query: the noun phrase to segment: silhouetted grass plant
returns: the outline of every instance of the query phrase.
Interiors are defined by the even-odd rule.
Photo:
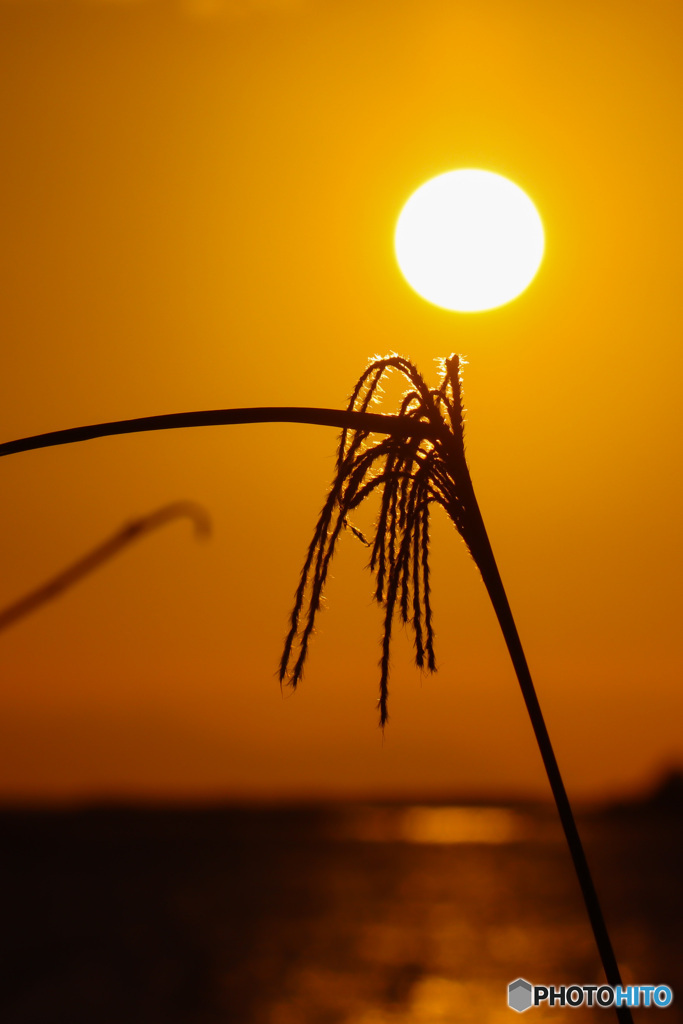
[[[204,508],[196,503],[187,501],[180,501],[163,506],[148,514],[126,523],[117,531],[60,572],[16,601],[0,610],[0,631],[5,630],[63,593],[121,553],[131,544],[164,525],[179,518],[189,518],[193,524],[197,538],[207,538],[211,531],[210,519]]]
[[[577,874],[607,981],[612,986],[621,985],[620,973],[569,802],[514,621],[473,488],[465,456],[460,358],[454,355],[442,363],[440,385],[431,389],[410,360],[394,355],[372,361],[355,386],[346,410],[282,407],[221,410],[155,416],[53,432],[0,445],[0,456],[109,435],[181,427],[259,422],[301,422],[341,427],[342,431],[333,482],[324,503],[305,558],[280,665],[280,679],[296,686],[301,678],[330,567],[342,529],[349,528],[369,545],[376,597],[385,610],[380,665],[379,713],[382,726],[387,722],[389,659],[393,620],[397,614],[414,632],[416,664],[429,670],[435,669],[434,642],[430,596],[430,509],[435,504],[444,509],[467,546],[481,574],[500,625],[519,682]],[[371,412],[382,392],[382,382],[392,370],[403,376],[408,387],[395,415]],[[380,509],[370,541],[349,520],[352,513],[375,492],[379,495]],[[629,1007],[614,1006],[620,1024],[633,1024]],[[384,435],[379,441],[369,439],[374,432]]]
[[[614,986],[622,984],[619,969],[569,801],[475,494],[465,456],[461,361],[455,354],[442,363],[440,385],[430,389],[412,362],[397,355],[374,360],[357,381],[346,411],[364,415],[381,393],[384,375],[394,370],[404,377],[408,388],[399,405],[398,418],[427,427],[428,434],[409,433],[372,442],[365,430],[343,430],[337,457],[335,477],[321,511],[303,566],[280,667],[280,678],[295,687],[301,679],[309,645],[337,541],[343,528],[349,526],[371,547],[370,567],[375,577],[375,597],[384,608],[379,694],[380,724],[384,727],[388,717],[389,660],[392,626],[396,614],[413,629],[416,665],[435,670],[434,643],[430,598],[429,535],[431,505],[439,505],[446,511],[477,565],[501,627],[526,704],[580,884],[607,980]],[[351,524],[348,516],[376,491],[380,491],[380,508],[373,537],[369,542]],[[617,1018],[624,1024],[632,1021],[628,1007],[616,1007]]]
[[[295,687],[300,681],[329,569],[342,528],[349,527],[370,549],[370,567],[375,575],[375,598],[384,608],[379,704],[381,726],[387,722],[390,644],[395,613],[413,629],[416,665],[435,671],[434,640],[430,594],[430,510],[434,503],[443,506],[464,538],[466,514],[459,497],[458,483],[453,473],[455,449],[464,460],[463,420],[458,357],[453,356],[443,364],[441,386],[431,390],[411,362],[396,355],[374,361],[362,375],[351,396],[347,411],[365,413],[381,392],[382,379],[393,370],[403,375],[409,387],[401,402],[397,416],[409,422],[423,423],[433,437],[391,436],[370,443],[368,432],[343,430],[337,458],[335,477],[317,523],[302,571],[280,667],[280,678]],[[380,511],[376,521],[374,537],[370,542],[351,523],[348,515],[378,491],[380,496]]]

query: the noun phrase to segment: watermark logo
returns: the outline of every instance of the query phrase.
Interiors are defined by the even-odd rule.
[[[531,984],[524,979],[519,978],[508,986],[508,1005],[518,1012],[522,1012],[530,1008],[533,1004],[533,988]]]
[[[537,1006],[566,1007],[595,1006],[605,1008],[615,1006],[664,1008],[670,1005],[673,1000],[673,991],[668,985],[630,985],[626,986],[590,985],[534,985],[523,978],[519,978],[508,985],[508,1004],[510,1008],[520,1013]]]

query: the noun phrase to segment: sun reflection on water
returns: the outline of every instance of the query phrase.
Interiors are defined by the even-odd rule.
[[[405,841],[416,843],[491,843],[496,844],[514,841],[522,837],[521,818],[512,811],[504,808],[433,807],[413,806],[406,809],[402,817],[401,830]]]
[[[476,844],[503,844],[523,841],[529,838],[529,823],[522,814],[508,808],[486,807],[413,805],[399,808],[355,808],[339,827],[344,838],[367,842],[396,842],[437,845]]]

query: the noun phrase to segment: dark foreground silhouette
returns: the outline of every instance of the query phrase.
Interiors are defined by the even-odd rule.
[[[553,808],[504,807],[518,826],[507,840],[480,842],[450,834],[450,842],[437,842],[438,830],[422,837],[415,820],[439,821],[440,807],[415,810],[398,804],[384,807],[229,808],[206,809],[97,807],[56,811],[8,810],[0,813],[0,1019],[6,1024],[353,1024],[367,1020],[397,1024],[498,1021],[506,1010],[507,983],[520,975],[537,984],[597,983],[601,978],[600,966]],[[654,800],[583,817],[581,824],[629,982],[667,984],[681,992],[683,893],[680,787],[671,786]],[[667,1010],[635,1010],[634,1020],[683,1021],[677,1001]],[[593,1022],[602,1011],[572,1010],[572,1022]],[[557,1021],[568,1019],[568,1011],[557,1010]]]

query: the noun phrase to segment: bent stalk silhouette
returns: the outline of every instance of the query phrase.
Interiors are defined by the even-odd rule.
[[[372,361],[358,381],[346,410],[280,407],[212,411],[142,418],[53,432],[0,445],[1,455],[116,434],[181,427],[259,422],[300,422],[342,427],[335,477],[321,512],[304,562],[280,666],[280,678],[296,686],[301,678],[330,566],[341,531],[348,526],[363,540],[362,534],[351,524],[348,516],[376,491],[380,493],[380,509],[371,546],[370,566],[376,576],[375,597],[384,607],[379,703],[381,726],[387,722],[390,641],[395,612],[414,630],[416,664],[435,670],[429,579],[429,529],[431,505],[443,507],[467,546],[481,574],[502,631],[520,685],[575,868],[607,981],[612,986],[621,985],[620,973],[571,808],[476,497],[465,458],[460,360],[456,355],[443,362],[440,386],[431,390],[412,363],[398,355]],[[381,392],[381,380],[392,370],[402,375],[409,386],[396,416],[367,411]],[[616,1006],[616,1013],[621,1024],[633,1024],[628,1007]],[[371,444],[370,433],[387,435]]]
[[[189,518],[194,524],[196,537],[206,537],[211,533],[210,520],[205,510],[195,502],[181,501],[164,506],[147,515],[125,524],[111,536],[49,580],[0,611],[0,631],[5,630],[43,605],[59,596],[82,579],[122,552],[127,546],[168,522],[181,517]]]

